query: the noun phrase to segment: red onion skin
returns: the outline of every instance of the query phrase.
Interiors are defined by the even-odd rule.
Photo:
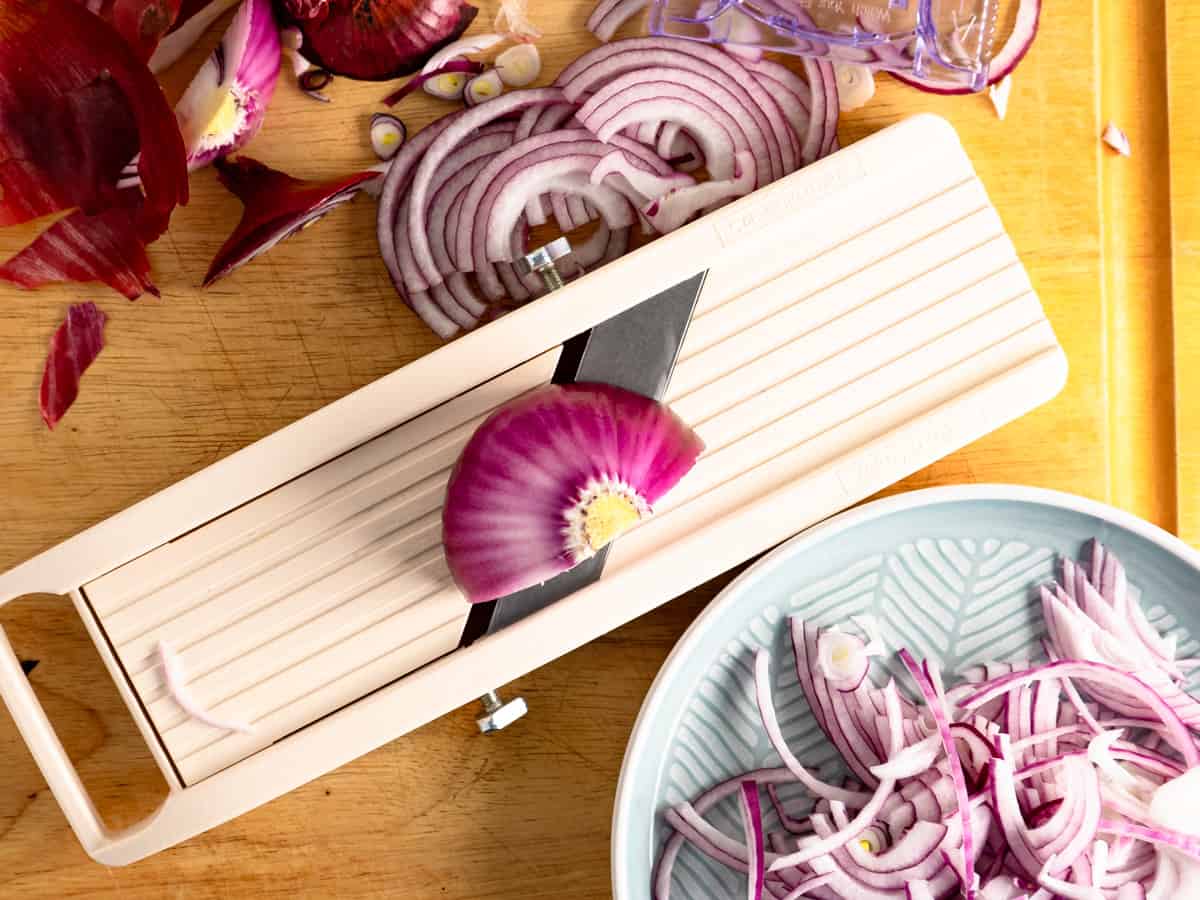
[[[0,279],[29,290],[55,283],[100,281],[132,301],[147,292],[156,297],[161,293],[150,278],[150,263],[145,250],[145,244],[159,236],[152,231],[147,234],[140,221],[144,197],[138,189],[121,190],[119,205],[91,216],[77,210],[54,223],[26,247],[0,266]]]
[[[297,19],[289,23],[300,27],[304,38],[302,52],[312,63],[333,73],[358,80],[381,81],[417,72],[433,54],[457,39],[473,21],[479,10],[463,2],[457,2],[454,11],[434,11],[434,0],[379,0],[375,15],[363,16],[358,3],[330,3],[328,15],[314,19]]]
[[[349,200],[363,184],[379,177],[378,173],[369,170],[325,182],[301,181],[245,156],[232,160],[217,159],[218,176],[222,184],[243,201],[243,217],[237,227],[219,250],[204,278],[205,288],[240,267],[266,248],[328,212],[332,206]]]
[[[107,316],[91,301],[70,306],[65,321],[55,330],[45,364],[40,390],[39,404],[42,417],[48,428],[53,429],[77,399],[81,378],[103,349],[105,343],[104,332]]]

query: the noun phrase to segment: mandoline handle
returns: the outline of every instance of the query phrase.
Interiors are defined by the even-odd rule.
[[[4,631],[0,627],[0,694],[54,796],[86,851],[93,856],[111,841],[111,837],[46,714],[36,696]]]

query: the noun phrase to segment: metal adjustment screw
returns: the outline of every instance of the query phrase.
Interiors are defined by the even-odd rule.
[[[517,262],[517,268],[523,274],[538,272],[541,276],[549,293],[564,288],[564,282],[557,268],[557,262],[571,253],[573,248],[565,237],[556,240],[527,254]]]
[[[477,719],[477,724],[481,732],[485,734],[502,730],[525,715],[529,709],[523,698],[517,697],[510,701],[502,701],[497,692],[492,689],[480,699],[485,709],[485,714]]]

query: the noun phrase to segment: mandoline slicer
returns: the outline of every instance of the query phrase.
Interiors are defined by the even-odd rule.
[[[934,116],[921,116],[885,130],[591,273],[279,431],[0,576],[0,603],[37,591],[70,595],[169,785],[169,795],[154,816],[126,831],[105,827],[1,631],[0,686],[6,704],[86,852],[110,866],[136,861],[246,812],[592,640],[1051,399],[1065,381],[1066,361],[1017,255],[950,125]],[[440,506],[448,472],[476,424],[495,406],[551,379],[565,342],[708,270],[665,399],[704,439],[709,449],[657,512],[612,547],[601,576],[557,602],[469,643],[462,641],[470,610],[451,582],[440,549]],[[187,717],[165,690],[153,649],[166,639],[180,652],[194,697],[222,718],[253,722],[253,734],[220,731]]]

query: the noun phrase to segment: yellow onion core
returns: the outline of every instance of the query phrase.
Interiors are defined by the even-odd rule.
[[[592,556],[634,525],[651,514],[649,506],[636,490],[618,479],[606,477],[591,481],[580,492],[575,503],[565,512],[564,536],[568,552],[576,563]]]
[[[193,133],[188,143],[199,150],[205,150],[225,145],[246,125],[247,115],[243,100],[233,88],[214,92],[208,109],[185,127]]]
[[[240,115],[240,107],[236,97],[231,90],[223,93],[221,104],[214,113],[205,130],[206,136],[227,135],[238,127]]]
[[[631,499],[620,494],[606,493],[599,496],[588,504],[584,512],[584,531],[587,542],[593,551],[599,551],[640,519],[638,509]]]

